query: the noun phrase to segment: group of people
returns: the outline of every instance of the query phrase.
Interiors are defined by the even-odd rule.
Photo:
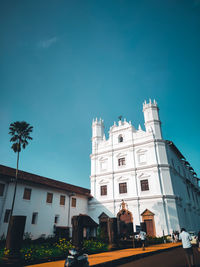
[[[182,246],[184,250],[188,266],[190,267],[195,266],[194,263],[194,259],[193,250],[191,242],[192,239],[190,235],[185,229],[184,227],[183,229],[182,227],[180,235],[178,232],[174,232],[173,230],[172,237],[172,242],[175,242],[182,241]],[[142,245],[142,249],[145,250],[145,244],[146,236],[146,232],[142,231],[139,232],[139,237],[141,241]],[[197,246],[200,251],[200,231],[199,231],[197,236],[196,239]]]

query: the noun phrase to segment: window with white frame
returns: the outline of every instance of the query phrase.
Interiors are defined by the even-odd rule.
[[[121,158],[119,158],[118,161],[118,166],[125,166],[126,164],[125,157]]]
[[[34,212],[32,215],[32,222],[30,223],[34,224],[37,224],[38,216],[38,212]]]
[[[140,181],[141,187],[141,191],[148,191],[149,190],[149,186],[148,179],[144,179],[146,180],[142,180]]]
[[[31,198],[31,195],[32,189],[28,188],[24,188],[24,190],[23,199],[28,200],[32,199]]]
[[[65,196],[64,195],[60,195],[60,205],[65,205]]]
[[[100,187],[101,191],[101,196],[107,195],[107,185],[103,185]]]
[[[59,215],[55,215],[54,222],[56,225],[59,221]]]
[[[119,183],[119,192],[120,194],[127,193],[127,183],[125,182],[121,183]]]
[[[123,136],[120,134],[118,137],[118,142],[121,143],[123,142]]]

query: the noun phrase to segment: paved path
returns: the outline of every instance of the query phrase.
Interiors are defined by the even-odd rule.
[[[108,252],[101,253],[97,254],[89,255],[89,260],[90,266],[92,266],[103,263],[108,262],[122,258],[130,257],[131,256],[145,254],[149,252],[151,252],[163,250],[168,249],[173,247],[177,247],[181,245],[181,243],[169,243],[167,244],[161,244],[147,247],[145,251],[144,251],[140,248],[134,248],[119,250]],[[37,267],[64,267],[64,261],[63,260],[61,261],[51,262],[40,264],[32,265],[30,266]]]
[[[148,267],[152,266],[165,267],[186,267],[186,261],[184,252],[182,248],[181,246],[181,248],[177,248],[169,251],[164,252],[166,253],[161,253],[143,258],[121,265],[117,265],[120,267]],[[200,267],[200,254],[197,250],[197,248],[193,248],[194,255],[195,267]]]

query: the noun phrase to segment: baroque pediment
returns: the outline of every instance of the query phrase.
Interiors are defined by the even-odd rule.
[[[144,149],[140,149],[135,152],[137,153],[146,153],[148,151]]]
[[[139,180],[140,179],[150,177],[150,174],[146,173],[142,173],[138,175]]]
[[[99,184],[108,184],[109,183],[108,179],[101,179],[99,182]]]
[[[149,210],[147,209],[140,215],[145,216],[154,216],[155,214]]]

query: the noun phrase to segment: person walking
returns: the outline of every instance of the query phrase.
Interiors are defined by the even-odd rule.
[[[145,244],[146,236],[146,232],[142,231],[140,231],[139,236],[139,237],[141,240],[142,246],[142,250],[145,250]]]
[[[182,242],[182,246],[184,250],[187,262],[189,267],[195,266],[194,265],[194,258],[192,246],[191,242],[190,242],[192,239],[188,232],[183,228],[182,227],[181,232],[179,236],[179,240],[183,241]]]

